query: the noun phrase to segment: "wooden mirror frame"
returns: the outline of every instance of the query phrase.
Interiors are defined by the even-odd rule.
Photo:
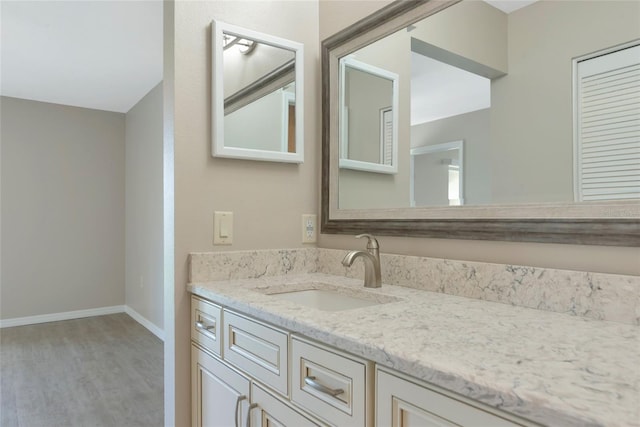
[[[331,234],[357,234],[365,232],[381,235],[481,240],[515,241],[616,246],[640,246],[640,201],[595,202],[479,206],[444,208],[356,209],[339,211],[337,207],[337,166],[331,163],[332,158],[337,158],[339,147],[331,148],[338,130],[337,76],[339,55],[343,56],[417,21],[440,11],[461,0],[398,0],[326,39],[321,43],[322,83],[322,159],[321,232]]]

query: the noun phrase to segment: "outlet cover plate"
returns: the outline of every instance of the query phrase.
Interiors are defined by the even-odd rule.
[[[317,214],[302,214],[302,243],[315,243],[317,240]]]

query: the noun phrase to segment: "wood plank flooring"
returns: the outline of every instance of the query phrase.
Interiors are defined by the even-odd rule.
[[[90,426],[103,427],[163,427],[163,342],[126,314],[115,314],[88,318],[0,329],[0,426],[5,427],[86,427]]]

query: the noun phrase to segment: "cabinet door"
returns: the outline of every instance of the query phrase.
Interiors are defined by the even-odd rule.
[[[318,427],[324,425],[304,416],[266,390],[254,383],[251,388],[252,396],[252,403],[249,415],[251,419],[250,427]]]
[[[248,401],[250,390],[250,380],[245,377],[218,359],[196,346],[192,346],[192,426],[197,427],[224,427],[245,426],[246,414],[249,406]]]
[[[476,407],[443,394],[430,388],[377,369],[376,416],[376,426],[381,427],[460,427],[468,426],[479,427],[510,427],[524,425],[508,420],[512,416],[494,414],[487,408]]]

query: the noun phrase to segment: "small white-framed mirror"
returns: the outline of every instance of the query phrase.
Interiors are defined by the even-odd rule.
[[[397,119],[398,97],[398,74],[357,59],[352,56],[340,58],[340,153],[339,168],[386,174],[396,174],[398,169]]]
[[[304,163],[303,63],[303,44],[219,21],[215,19],[212,23],[212,124],[212,156],[219,157],[293,163]]]

